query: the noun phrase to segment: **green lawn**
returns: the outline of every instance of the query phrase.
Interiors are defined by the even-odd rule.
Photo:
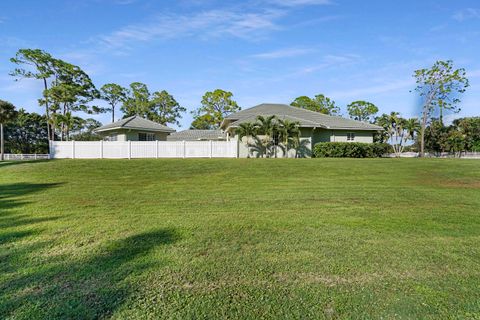
[[[247,319],[367,318],[480,319],[480,161],[440,159],[173,159],[169,160],[63,160],[25,163],[5,162],[0,164],[0,319],[104,318]]]

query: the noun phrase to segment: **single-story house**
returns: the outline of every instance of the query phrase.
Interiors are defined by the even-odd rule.
[[[298,156],[303,157],[307,157],[311,156],[313,147],[317,142],[354,142],[373,143],[373,136],[375,132],[383,131],[382,127],[368,123],[345,118],[338,116],[331,116],[308,110],[283,104],[269,104],[265,103],[246,109],[240,111],[225,117],[221,125],[221,129],[227,134],[227,140],[234,139],[238,139],[236,132],[237,127],[242,123],[251,122],[255,122],[258,116],[269,116],[274,115],[283,120],[287,119],[300,124],[300,146],[297,150],[289,150],[289,157]],[[246,137],[244,137],[239,145],[239,157],[247,157],[249,149],[253,156],[258,156],[259,152],[248,148],[248,144],[252,145],[252,141],[248,142]],[[276,153],[278,157],[283,157],[283,150],[278,144],[276,148]]]
[[[195,130],[189,129],[191,130],[186,130],[174,132],[167,136],[167,141],[210,141],[208,140],[217,141],[225,141],[227,138],[225,133],[221,130],[199,130],[193,129]]]
[[[108,141],[166,141],[169,134],[175,132],[175,130],[166,126],[147,119],[145,119],[139,116],[135,115],[100,127],[95,129],[94,132],[98,134]]]

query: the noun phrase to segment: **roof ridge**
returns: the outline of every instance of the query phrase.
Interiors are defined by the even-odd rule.
[[[130,122],[139,115],[135,115],[122,119],[122,120],[126,121],[124,122],[119,126],[122,127]]]
[[[358,122],[370,125],[372,125],[372,124],[362,121],[356,120],[349,118],[343,117],[339,115],[333,115],[325,114],[320,112],[302,108],[289,105],[286,105],[289,107],[295,109],[301,109],[301,110],[310,112],[315,114],[318,115],[335,118],[339,118],[343,120]]]

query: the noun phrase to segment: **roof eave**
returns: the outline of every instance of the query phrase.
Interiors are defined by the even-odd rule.
[[[368,131],[384,131],[384,129],[382,128],[367,128],[349,127],[331,127],[328,129],[337,130],[351,130]]]
[[[121,129],[128,130],[135,130],[151,132],[174,132],[177,130],[171,129],[153,129],[147,128],[129,127],[114,127],[110,128],[101,129],[99,128],[92,131],[96,132],[103,132],[117,130]]]

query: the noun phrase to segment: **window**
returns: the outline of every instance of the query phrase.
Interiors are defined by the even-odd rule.
[[[117,141],[118,139],[117,134],[112,134],[104,137],[104,141]]]
[[[352,132],[348,132],[347,135],[347,141],[354,141],[355,139],[355,133]]]
[[[273,145],[278,146],[280,141],[280,137],[279,133],[274,133],[273,138]]]
[[[138,133],[138,140],[141,141],[155,141],[155,134],[153,133]]]

